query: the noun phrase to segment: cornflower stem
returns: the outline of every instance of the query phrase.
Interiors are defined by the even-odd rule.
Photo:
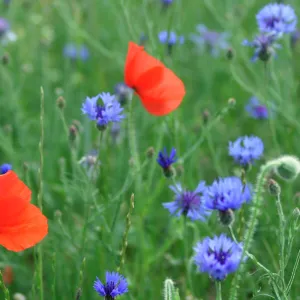
[[[241,279],[241,274],[244,272],[245,266],[243,259],[247,252],[251,244],[256,226],[258,222],[258,218],[260,213],[260,208],[262,200],[262,194],[264,190],[264,186],[265,178],[270,171],[278,164],[276,160],[273,160],[262,166],[258,176],[255,188],[255,191],[252,203],[252,208],[250,216],[248,223],[248,226],[244,234],[243,241],[244,242],[241,263],[239,268],[235,274],[234,279],[233,277],[230,293],[229,300],[236,300],[238,292],[239,287],[239,283]]]
[[[222,300],[222,292],[221,281],[216,280],[215,282],[216,292],[216,300]]]
[[[137,146],[136,135],[134,120],[133,104],[132,95],[128,102],[129,102],[129,109],[128,128],[129,140],[129,144],[131,155],[133,159],[134,168],[134,172],[136,172],[135,189],[135,191],[137,191],[141,188],[141,184],[142,180],[140,172],[139,172],[141,168],[140,160]]]
[[[188,239],[187,218],[186,214],[184,217],[183,224],[183,238],[184,256],[183,258],[185,270],[186,273],[184,281],[184,291],[183,289],[184,299],[185,299],[187,295],[188,282],[187,277],[188,279],[188,248],[189,244]]]
[[[92,181],[94,178],[96,182],[97,180],[97,170],[100,160],[100,149],[103,139],[104,135],[104,131],[100,131],[99,140],[99,144],[97,152],[96,160],[94,166],[94,167],[91,178],[92,178]]]
[[[280,193],[279,192],[276,196],[276,205],[279,217],[279,233],[280,253],[280,257],[279,261],[280,269],[280,275],[282,279],[282,281],[284,285],[284,289],[286,288],[285,283],[285,230],[286,222],[281,203]]]
[[[40,158],[39,179],[39,186],[38,201],[38,205],[41,211],[42,211],[43,207],[42,203],[43,191],[43,176],[44,158],[43,154],[44,140],[44,91],[42,87],[40,89],[41,98],[40,111],[40,122],[41,132],[39,146]],[[42,245],[41,242],[38,246],[38,264],[39,282],[40,296],[40,300],[44,299],[43,289],[44,291],[43,284],[43,252]]]

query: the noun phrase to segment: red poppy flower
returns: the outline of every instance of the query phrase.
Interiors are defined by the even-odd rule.
[[[0,244],[9,250],[17,252],[21,251],[33,246],[42,240],[48,234],[48,226],[46,218],[37,207],[30,203],[31,195],[31,191],[17,176],[13,171],[10,171],[5,174],[0,176]]]
[[[144,51],[144,47],[138,45],[130,41],[125,66],[125,81],[126,85],[135,90],[135,91],[139,96],[146,110],[151,114],[158,116],[166,115],[176,109],[180,104],[185,94],[185,88],[183,82],[169,69],[161,62]]]

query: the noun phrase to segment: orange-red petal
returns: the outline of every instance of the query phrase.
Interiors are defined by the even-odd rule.
[[[43,239],[47,235],[48,231],[48,226],[47,219],[41,212],[37,207],[32,204],[28,204],[24,211],[17,216],[15,216],[14,222],[11,222],[10,226],[5,227],[3,226],[0,227],[0,245],[4,246],[6,249],[17,252],[22,251],[35,245]]]
[[[125,64],[125,81],[126,85],[137,90],[144,89],[148,87],[152,87],[159,83],[162,77],[164,65],[158,60],[145,52],[143,47],[136,44],[132,42],[129,42],[128,52]],[[150,82],[143,79],[144,75],[148,79],[150,78],[150,74],[153,75]]]
[[[0,231],[2,226],[8,226],[12,223],[14,223],[14,218],[19,215],[30,202],[31,196],[31,192],[29,188],[23,183],[13,171],[10,171],[5,174],[0,176]]]
[[[144,106],[149,113],[158,116],[162,116],[168,114],[174,110],[180,105],[185,94],[185,88],[183,83],[170,69],[166,68],[164,70],[164,75],[163,79],[159,85],[154,88],[149,90],[145,90],[141,91],[139,95]]]
[[[163,65],[163,63],[145,52],[143,47],[139,46],[132,42],[129,42],[128,52],[125,67],[125,83],[130,87],[135,89],[136,93],[140,96],[142,103],[148,112],[154,115],[159,116],[165,115],[176,109],[182,101],[185,94],[185,88],[183,82],[169,69]]]

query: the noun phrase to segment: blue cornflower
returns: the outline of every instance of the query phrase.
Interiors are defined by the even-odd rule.
[[[253,57],[252,55],[251,61],[254,62],[259,58],[261,60],[265,62],[269,60],[272,56],[276,54],[276,49],[282,48],[280,47],[282,46],[275,42],[280,37],[276,34],[265,34],[263,33],[257,36],[256,36],[252,42],[245,40],[242,43],[242,45],[251,47],[256,49],[255,50]]]
[[[126,85],[126,84],[122,82],[117,84],[116,84],[114,88],[115,95],[117,99],[122,105],[126,104],[127,101],[132,94],[133,92],[133,90]]]
[[[161,1],[164,6],[168,6],[172,4],[174,0],[161,0]]]
[[[158,35],[159,41],[163,44],[167,44],[168,46],[172,46],[176,44],[176,43],[183,44],[184,42],[184,36],[177,36],[177,34],[175,32],[171,31],[170,32],[166,31],[161,31]]]
[[[263,155],[264,147],[263,141],[258,137],[254,136],[245,136],[243,137],[239,137],[236,141],[232,142],[230,140],[229,145],[229,155],[233,157],[236,162],[243,166],[246,166],[253,163],[256,159],[257,160]]]
[[[245,109],[248,113],[249,115],[255,119],[268,119],[269,115],[269,114],[268,110],[266,106],[260,103],[260,101],[254,96],[250,98],[248,103],[245,107]]]
[[[243,251],[243,243],[237,243],[233,241],[224,234],[219,235],[221,236],[215,236],[212,238],[206,237],[200,242],[198,242],[194,248],[195,254],[194,258],[194,262],[198,267],[200,272],[207,273],[209,274],[209,276],[216,280],[224,280],[229,273],[233,273],[237,270],[242,259]]]
[[[85,45],[81,45],[79,48],[78,53],[79,51],[79,58],[83,61],[89,60],[88,59],[90,55],[89,50]]]
[[[98,277],[96,277],[96,281],[94,283],[94,288],[99,295],[104,297],[108,300],[112,300],[116,298],[116,297],[125,293],[128,292],[128,285],[127,281],[123,276],[116,272],[106,272],[106,284],[104,284],[100,281]]]
[[[228,39],[230,35],[229,34],[225,32],[221,33],[214,31],[208,29],[205,25],[201,24],[200,24],[196,26],[196,30],[198,31],[198,34],[192,34],[191,37],[191,41],[195,43],[200,49],[202,51],[206,50],[207,49],[210,51],[211,55],[215,57],[219,56],[221,50],[227,50],[229,47]]]
[[[291,46],[294,48],[299,41],[300,39],[300,30],[298,30],[294,31],[291,35]]]
[[[224,178],[219,178],[214,181],[212,185],[208,186],[204,192],[203,196],[206,205],[209,209],[222,211],[226,211],[230,209],[235,210],[240,208],[244,202],[249,202],[251,199],[251,192],[250,188],[247,184],[243,186],[241,179],[237,177],[226,177]]]
[[[0,17],[0,38],[6,34],[10,29],[10,25],[8,21],[5,19]]]
[[[206,207],[204,202],[202,198],[202,195],[206,188],[204,181],[201,181],[198,185],[196,189],[193,191],[184,190],[179,183],[175,186],[168,187],[175,193],[175,199],[173,202],[163,203],[164,208],[168,209],[171,214],[176,216],[185,215],[193,221],[198,220],[205,221],[207,216],[211,214]]]
[[[12,170],[12,165],[8,164],[2,164],[0,167],[0,175],[2,175],[8,172],[8,171]]]
[[[72,60],[81,59],[79,60],[86,61],[89,57],[89,51],[87,47],[83,45],[78,46],[78,45],[71,43],[68,44],[64,46],[63,52],[64,56],[71,59]]]
[[[87,97],[85,101],[82,106],[82,112],[88,116],[92,120],[96,121],[98,129],[105,129],[109,122],[120,122],[125,117],[122,113],[123,109],[120,104],[115,98],[115,96],[108,93],[102,93],[92,98]],[[98,101],[100,97],[103,103],[103,104],[99,106]]]
[[[171,167],[173,163],[175,163],[177,160],[176,153],[176,149],[174,148],[173,147],[169,156],[165,147],[164,150],[164,152],[160,151],[158,155],[157,161],[158,163],[162,168],[166,177],[172,177],[174,174],[174,172]]]
[[[256,16],[257,21],[259,28],[261,32],[270,32],[285,33],[289,33],[293,32],[296,28],[297,22],[297,17],[293,8],[289,5],[274,3],[272,3],[265,6],[260,10]]]

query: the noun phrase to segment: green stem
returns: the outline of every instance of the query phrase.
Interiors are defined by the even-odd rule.
[[[140,160],[137,146],[136,135],[134,120],[133,105],[133,103],[132,96],[130,100],[129,98],[129,113],[128,124],[129,144],[130,150],[133,161],[134,167],[134,172],[136,173],[135,186],[135,191],[137,192],[141,187],[141,183],[142,181],[140,172],[139,172],[141,168]]]
[[[43,187],[43,173],[44,159],[43,155],[44,139],[44,91],[42,87],[41,87],[40,91],[41,95],[41,106],[40,119],[41,133],[39,145],[40,158],[39,179],[39,186],[38,201],[38,205],[41,211],[42,211],[43,207],[42,203]],[[44,300],[43,287],[43,253],[42,246],[41,242],[38,246],[38,264],[39,282],[40,296],[40,300]]]
[[[216,300],[222,300],[222,292],[221,285],[221,281],[215,281],[216,291]]]
[[[292,286],[293,282],[295,278],[296,273],[300,260],[300,251],[299,249],[297,256],[293,269],[292,274],[287,286],[286,291],[286,295],[288,295]]]
[[[245,262],[244,264],[243,259],[247,252],[250,247],[258,220],[259,215],[261,211],[262,194],[264,190],[264,184],[266,175],[277,165],[277,161],[273,160],[262,166],[256,182],[255,191],[252,203],[252,207],[250,217],[248,223],[248,227],[245,231],[243,241],[244,241],[242,258],[241,260],[241,264],[234,277],[232,281],[229,300],[236,300],[238,292],[239,287],[239,283],[241,279],[241,275],[244,271],[245,267]]]
[[[5,300],[10,300],[10,295],[9,291],[5,285],[3,280],[3,276],[0,270],[0,287],[3,291],[4,292]]]
[[[284,290],[285,288],[285,225],[286,223],[285,218],[282,207],[280,197],[280,193],[278,193],[276,201],[276,204],[279,217],[279,232],[280,252],[280,257],[279,261],[280,267],[280,273],[284,286]]]
[[[187,220],[187,218],[188,217],[184,216],[184,220],[183,237],[184,257],[183,258],[185,271],[186,273],[184,283],[184,299],[186,298],[187,294],[187,288],[188,288],[187,284],[188,280],[187,281],[188,275],[188,248],[189,244],[188,239]]]

